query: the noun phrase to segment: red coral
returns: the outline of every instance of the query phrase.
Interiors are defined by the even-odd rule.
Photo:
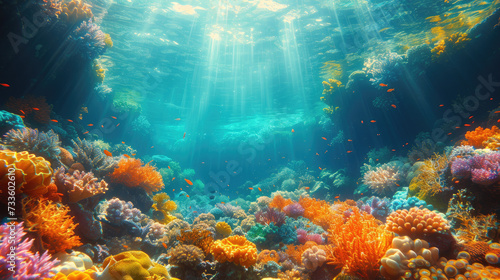
[[[47,103],[45,97],[41,96],[36,97],[29,95],[24,97],[20,98],[11,97],[5,105],[9,111],[16,114],[21,115],[22,118],[26,117],[39,123],[43,124],[47,124],[51,121],[50,115],[52,110],[52,106]]]
[[[164,186],[161,174],[156,170],[156,168],[148,164],[144,165],[140,159],[127,158],[123,158],[118,162],[118,166],[110,176],[112,182],[116,183],[120,183],[128,187],[139,187],[144,189],[150,194],[154,192],[160,191]]]

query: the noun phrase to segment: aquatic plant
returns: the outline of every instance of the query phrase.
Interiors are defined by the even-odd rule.
[[[441,215],[426,208],[421,209],[416,207],[414,207],[409,210],[398,210],[390,214],[386,222],[386,229],[395,233],[401,236],[408,236],[412,238],[423,238],[428,235],[448,230],[450,227],[448,221],[444,219]]]
[[[21,98],[11,97],[5,104],[7,110],[15,114],[19,114],[27,120],[42,124],[49,124],[51,119],[50,116],[52,110],[52,106],[48,105],[44,96],[39,96],[27,95]]]
[[[57,164],[59,161],[59,157],[60,151],[59,146],[61,143],[58,135],[51,130],[46,133],[44,132],[39,132],[38,129],[24,128],[25,129],[11,130],[4,136],[2,143],[7,146],[8,149],[18,152],[26,151],[49,160],[53,164]]]
[[[9,168],[14,168],[15,184],[15,191],[16,195],[25,194],[32,197],[39,197],[47,193],[48,189],[47,189],[51,182],[53,169],[50,167],[50,163],[41,157],[37,157],[34,155],[27,152],[21,152],[19,153],[7,150],[0,150],[0,182],[2,182],[0,185],[1,190],[0,197],[0,201],[6,201],[9,193],[7,189],[9,178]]]
[[[466,132],[465,137],[467,140],[462,141],[460,145],[467,145],[472,146],[476,148],[484,148],[483,142],[487,141],[488,139],[489,138],[495,135],[500,133],[500,129],[496,126],[492,126],[491,128],[487,128],[485,129],[480,126],[475,129],[476,130]]]
[[[5,279],[14,279],[25,280],[51,277],[55,274],[51,272],[52,268],[60,262],[57,259],[51,260],[51,256],[46,250],[41,256],[37,251],[34,255],[30,250],[34,241],[35,240],[28,238],[24,238],[26,234],[23,229],[23,222],[17,224],[13,223],[0,225],[0,278]],[[11,249],[15,245],[15,253],[14,262],[10,264]],[[10,238],[14,236],[14,240]],[[8,269],[12,267],[12,271]]]
[[[103,194],[108,190],[108,184],[104,180],[98,181],[98,178],[95,178],[92,172],[87,173],[82,171],[76,170],[71,174],[65,174],[65,168],[60,166],[54,173],[55,181],[57,185],[59,190],[64,193],[67,198],[69,203],[75,203],[79,201],[96,195]]]
[[[257,262],[257,249],[255,245],[247,240],[244,236],[230,236],[230,237],[220,240],[215,241],[212,245],[210,249],[210,253],[214,255],[215,260],[221,263],[227,262],[231,262],[237,265],[240,265],[248,268]]]
[[[169,258],[168,263],[171,265],[175,265],[180,267],[184,270],[194,269],[198,265],[202,262],[205,257],[205,255],[201,249],[196,246],[192,245],[182,245],[182,244],[170,249],[168,253]]]
[[[74,158],[75,162],[81,164],[84,168],[86,172],[93,172],[97,177],[101,178],[113,171],[116,165],[116,159],[106,156],[98,146],[94,143],[85,139],[81,140],[80,138],[75,139],[77,140],[72,140],[73,146],[73,151],[75,154]]]
[[[317,247],[318,246],[314,246],[310,248],[309,248],[302,253],[301,259],[302,263],[306,269],[313,271],[324,264],[326,262],[327,258],[326,252],[322,249]]]
[[[18,114],[14,114],[3,110],[0,110],[0,135],[2,135],[8,131],[12,129],[16,130],[20,129],[24,129],[25,127],[24,123],[22,119]]]
[[[160,174],[156,169],[156,168],[148,164],[144,165],[140,159],[126,158],[122,158],[118,163],[118,167],[109,175],[111,182],[115,183],[119,183],[132,188],[138,187],[143,188],[146,192],[150,194],[154,192],[160,191],[164,186],[162,178]]]
[[[80,241],[80,237],[76,235],[74,231],[77,225],[73,221],[74,218],[69,214],[70,209],[66,206],[57,204],[46,200],[38,200],[30,198],[26,198],[23,202],[23,217],[26,223],[26,226],[36,233],[41,239],[42,245],[51,253],[61,252],[68,249],[82,245]]]
[[[106,48],[105,37],[106,39],[105,33],[101,31],[100,27],[94,23],[91,18],[87,21],[83,21],[76,29],[74,29],[71,33],[67,39],[75,46],[75,51],[81,55],[84,59],[94,60],[105,52]]]
[[[375,57],[366,59],[364,63],[364,67],[363,70],[369,75],[371,75],[370,81],[371,81],[373,85],[378,85],[381,83],[387,84],[397,82],[400,78],[402,73],[404,73],[404,58],[396,53],[390,52],[385,54],[381,54]]]
[[[275,208],[268,208],[268,209],[259,211],[255,214],[256,220],[259,223],[264,225],[268,225],[271,223],[278,227],[282,226],[285,222],[285,213],[281,212]]]

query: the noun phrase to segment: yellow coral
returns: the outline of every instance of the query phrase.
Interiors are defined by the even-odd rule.
[[[127,251],[129,252],[124,252],[117,255],[106,258],[103,263],[104,270],[100,278],[104,279],[145,280],[152,276],[163,277],[169,280],[169,275],[167,269],[163,266],[152,261],[147,254],[141,251]]]
[[[215,260],[222,263],[228,261],[248,268],[250,266],[256,263],[257,259],[257,249],[255,244],[249,241],[243,236],[230,236],[230,237],[220,240],[215,241],[211,246],[210,251],[214,256]]]
[[[321,99],[324,103],[328,105],[328,107],[324,108],[324,112],[331,115],[335,113],[339,108],[339,107],[334,105],[334,93],[338,92],[339,89],[343,87],[342,83],[338,80],[334,79],[329,79],[328,81],[324,81],[322,82],[324,89],[322,93]]]
[[[152,206],[152,208],[156,211],[161,212],[161,214],[159,215],[154,215],[154,219],[159,222],[165,224],[167,224],[176,219],[176,217],[172,215],[171,216],[171,212],[176,210],[177,206],[175,202],[171,200],[169,196],[165,193],[158,193],[153,197],[153,201],[155,202]]]
[[[93,68],[95,74],[96,80],[97,82],[101,83],[104,81],[105,77],[105,69],[96,61],[94,61]]]
[[[56,12],[59,18],[65,21],[70,24],[75,24],[85,20],[93,18],[93,15],[89,5],[85,4],[82,0],[73,0],[68,3],[63,3],[60,11]]]
[[[229,236],[231,234],[232,230],[230,225],[225,222],[218,222],[215,227],[216,232],[221,235],[225,237]]]
[[[435,154],[431,159],[425,160],[423,165],[419,167],[418,171],[418,175],[412,179],[409,186],[410,194],[417,194],[418,199],[426,200],[434,196],[442,191],[442,186],[444,186],[444,182],[441,182],[441,175],[447,166],[449,162],[448,158],[444,155],[439,155]]]
[[[439,41],[438,43],[431,51],[433,55],[433,59],[437,59],[445,53],[450,54],[451,52],[459,50],[465,47],[465,43],[469,41],[470,41],[466,33],[462,33],[458,32],[453,34],[452,34],[448,37]]]
[[[106,32],[104,41],[106,46],[110,48],[111,47],[113,47],[113,42],[111,38],[110,34],[107,34]]]

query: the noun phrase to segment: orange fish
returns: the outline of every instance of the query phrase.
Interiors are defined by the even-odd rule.
[[[338,195],[333,198],[337,199],[341,196],[339,195]]]
[[[262,191],[260,187],[257,188],[259,189],[257,190]]]
[[[400,185],[396,183],[396,186],[399,187],[400,187]]]
[[[122,246],[126,249],[130,248],[126,245],[124,245]]]
[[[88,124],[89,127],[92,127],[94,125],[92,124]]]
[[[493,113],[497,114],[495,113],[500,113],[500,111],[496,111]],[[21,112],[22,112],[22,111],[21,110]],[[23,113],[24,113],[24,112],[23,111]]]
[[[125,142],[123,141],[120,143],[125,144]]]
[[[321,170],[323,169],[321,167],[317,167]]]
[[[121,124],[119,123],[115,126],[117,127]]]
[[[390,151],[394,151],[393,152],[397,150],[393,149]]]
[[[54,119],[50,120],[53,122],[56,122],[57,124],[58,121]]]
[[[116,119],[118,118],[114,116],[110,116],[112,117],[111,118]]]
[[[171,190],[174,192],[175,192],[175,189]]]
[[[169,165],[168,168],[169,169],[171,169]]]
[[[459,180],[456,180],[455,183],[458,184],[459,182]]]
[[[379,85],[382,87],[386,87],[389,85],[381,83]]]
[[[398,107],[394,104],[390,105],[394,108],[396,108]]]
[[[439,107],[443,107],[444,105],[445,104],[440,104]]]
[[[163,241],[162,243],[162,246],[166,249],[168,249],[167,243],[166,245]]]
[[[253,190],[253,187],[250,187],[247,189],[252,190]]]
[[[186,137],[186,132],[184,132],[183,139]]]
[[[395,90],[393,87],[392,89],[388,89],[387,92],[391,92]]]
[[[319,153],[317,153],[315,154],[319,156]]]
[[[369,121],[372,123],[373,123],[377,122],[374,120]]]
[[[320,137],[324,140],[327,140],[327,138],[325,137]]]
[[[469,119],[472,119],[473,117],[474,116],[470,116]]]
[[[192,181],[188,180],[190,179],[185,179],[185,180],[188,184],[189,185],[193,185]]]
[[[125,156],[127,158],[132,158],[128,155],[126,154],[122,155]]]
[[[73,122],[73,120],[69,119],[66,120],[69,122]]]
[[[346,140],[349,142],[352,142],[352,140],[350,139]]]
[[[295,132],[293,128],[291,131],[293,134]]]
[[[86,134],[90,132],[88,131],[87,131],[82,134]]]
[[[352,153],[352,151],[347,151],[347,153]]]
[[[174,177],[173,176],[172,181],[175,180],[176,177]]]
[[[468,127],[472,126],[469,124],[464,124],[464,126]]]
[[[174,119],[177,121],[178,121],[182,120],[179,118]]]
[[[26,113],[22,110],[19,111],[23,114],[24,114]]]
[[[0,84],[1,86],[6,87],[10,87],[10,85],[9,84],[1,83]]]
[[[154,146],[149,147],[152,148],[154,148]]]
[[[38,108],[31,108],[36,111],[41,110]]]
[[[130,155],[134,156],[137,154],[134,153]]]
[[[305,187],[306,190],[309,190],[311,188],[309,187]]]
[[[189,198],[190,197],[187,193],[186,196],[187,197]]]
[[[19,117],[24,118],[26,117],[22,115]]]
[[[107,150],[103,150],[103,153],[108,156],[111,157],[112,157],[112,153]]]
[[[225,202],[220,202],[221,204],[225,204]]]
[[[362,119],[361,122],[362,125],[364,123]]]

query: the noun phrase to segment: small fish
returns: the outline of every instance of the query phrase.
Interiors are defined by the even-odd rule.
[[[387,92],[391,92],[395,90],[393,87],[392,89],[388,89]]]
[[[396,108],[398,107],[394,104],[390,105],[394,108]]]
[[[396,183],[396,186],[399,187],[400,187],[400,185]]]
[[[58,120],[53,119],[50,121],[55,122],[56,122],[57,124]]]
[[[171,169],[169,165],[168,168],[169,169]]]
[[[193,213],[199,213],[197,211],[193,211]]]
[[[25,116],[20,116],[21,118],[25,118]]]
[[[439,107],[444,107],[444,104],[440,104]]]
[[[187,193],[186,196],[187,197],[189,198],[190,197]]]
[[[219,203],[224,204],[226,203],[222,201]]]
[[[495,114],[500,113],[500,111],[496,111],[494,112]],[[21,112],[22,112],[22,111],[21,110]],[[24,112],[23,113],[24,115]]]
[[[321,167],[317,167],[321,170],[323,169]]]
[[[362,119],[361,122],[362,125],[364,123]]]
[[[9,84],[1,83],[0,84],[1,86],[6,87],[10,87],[10,85]]]
[[[87,131],[82,134],[86,134],[90,132],[88,131]]]
[[[253,187],[250,187],[247,189],[252,190],[253,190]]]
[[[309,187],[305,187],[306,190],[309,190],[311,188]]]
[[[19,111],[23,114],[24,114],[26,113],[22,110]]]
[[[69,119],[66,120],[69,122],[73,122],[73,120]]]
[[[341,196],[339,195],[338,195],[333,198],[337,199]]]
[[[87,126],[91,127],[95,124],[89,124]]]
[[[178,121],[182,120],[179,118],[174,119],[177,121]]]
[[[137,154],[134,153],[130,155],[134,156]]]
[[[360,193],[360,195],[365,195],[362,193]]]
[[[83,115],[81,114],[80,113],[78,117],[81,121],[83,119]]]
[[[185,179],[185,181],[186,181],[188,185],[193,185],[192,181],[188,180],[190,179]]]
[[[110,116],[112,117],[111,118],[116,119],[118,118],[114,116]]]
[[[123,244],[123,248],[128,249],[129,247],[130,246],[124,245]]]
[[[390,151],[394,151],[393,152],[397,150],[393,149]]]
[[[296,131],[293,129],[290,131],[293,133]]]
[[[37,111],[41,110],[38,108],[32,108],[33,110]]]
[[[389,85],[381,83],[378,85],[382,87],[386,87]]]
[[[172,181],[175,180],[176,177],[174,177],[173,176]]]
[[[261,193],[262,191],[262,190],[259,186],[258,189]]]
[[[112,157],[112,153],[107,150],[103,150],[103,153],[108,156],[111,157]]]
[[[324,140],[327,140],[327,138],[325,137],[320,137]]]
[[[468,127],[472,126],[469,124],[464,124],[464,126]]]
[[[154,148],[154,146],[149,147],[152,148]]]
[[[183,136],[183,140],[186,136],[186,132],[184,132]]]
[[[119,123],[115,126],[117,127],[121,124]]]
[[[351,153],[353,152],[349,150],[348,152],[347,150],[347,153]]]
[[[456,180],[455,183],[457,184],[461,181],[458,180]]]
[[[473,117],[474,116],[470,116],[469,119],[472,119]]]
[[[132,158],[128,155],[126,154],[122,155],[125,156],[127,158]]]
[[[372,120],[369,122],[374,123],[376,122],[376,120]]]
[[[316,153],[317,156],[319,156],[319,153]]]
[[[168,249],[167,243],[166,245],[163,241],[162,243],[162,246],[166,249]]]
[[[350,139],[346,140],[349,142],[352,142],[352,140]]]

